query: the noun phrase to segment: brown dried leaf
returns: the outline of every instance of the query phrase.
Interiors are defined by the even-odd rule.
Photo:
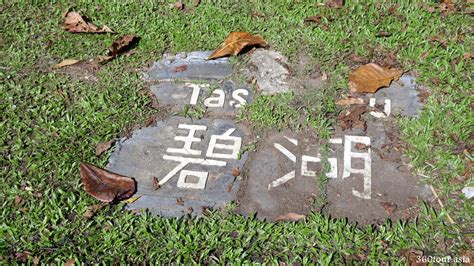
[[[360,56],[356,54],[351,54],[349,57],[350,60],[355,63],[363,63],[367,62],[367,60],[361,56]]]
[[[103,202],[111,202],[120,201],[131,197],[136,191],[136,181],[132,178],[116,174],[93,165],[85,163],[80,163],[80,173],[82,181],[84,184],[84,188],[86,192],[95,198]]]
[[[200,5],[201,4],[201,0],[194,0],[193,7],[196,7]]]
[[[28,260],[29,255],[30,257],[31,252],[29,251],[21,251],[23,252],[19,252],[15,253],[15,259],[20,262],[26,263]]]
[[[75,259],[70,259],[66,261],[64,265],[65,266],[73,266],[75,263]]]
[[[306,216],[301,214],[295,213],[290,213],[292,212],[288,213],[287,213],[276,218],[276,221],[282,221],[280,220],[287,221],[297,221],[302,220],[306,218]]]
[[[40,261],[39,258],[40,257],[34,256],[33,260],[33,264],[36,266],[37,264],[38,266]]]
[[[325,3],[326,6],[330,8],[341,8],[344,4],[344,0],[326,0]]]
[[[22,204],[24,201],[25,200],[21,197],[17,195],[18,196],[15,196],[14,202],[14,206],[18,206],[22,205]]]
[[[92,205],[86,208],[88,209],[84,212],[83,217],[87,219],[91,219],[96,213],[104,207],[107,206],[107,203],[99,203],[101,204]]]
[[[175,72],[182,72],[187,70],[188,66],[186,65],[181,65],[175,68]]]
[[[258,46],[262,46],[262,47],[266,46],[265,40],[259,35],[253,35],[247,32],[231,32],[226,38],[219,48],[214,51],[207,59],[210,60],[230,55],[236,55],[240,53],[245,47]]]
[[[321,22],[322,18],[322,16],[318,15],[316,16],[311,16],[304,19],[304,22],[309,22],[319,24]]]
[[[344,130],[354,128],[366,129],[366,122],[362,117],[362,116],[367,110],[366,106],[361,106],[354,109],[352,109],[348,114],[342,115],[341,114],[338,118],[339,125],[340,125],[342,130]]]
[[[374,63],[370,63],[360,67],[355,70],[351,71],[349,75],[349,85],[351,92],[360,93],[372,93],[376,92],[379,88],[390,85],[393,80],[398,80],[403,73],[403,71],[397,69],[393,69],[384,68]]]
[[[71,12],[68,11],[63,15],[64,19],[64,28],[68,31],[72,33],[114,33],[109,27],[104,25],[101,30],[100,29],[89,21],[87,18],[81,16],[79,13],[75,12]]]
[[[114,41],[109,49],[108,54],[107,56],[100,56],[96,57],[96,61],[100,63],[105,63],[112,60],[113,59],[119,55],[128,52],[132,47],[138,40],[138,37],[137,37],[133,35],[126,35],[118,38],[117,41]]]
[[[173,5],[173,7],[174,9],[182,11],[183,9],[184,11],[185,6],[182,2],[178,1]]]
[[[160,187],[159,181],[157,177],[156,176],[152,176],[152,189],[154,190],[158,190]]]
[[[362,105],[367,103],[363,100],[365,99],[354,97],[349,97],[345,99],[341,99],[337,101],[336,102],[337,105],[343,105],[341,106],[352,105]]]
[[[111,141],[103,142],[99,143],[96,147],[95,152],[96,150],[96,156],[99,156],[111,148],[115,141],[116,140],[109,140]]]
[[[240,175],[240,171],[238,167],[236,167],[232,169],[232,176],[234,177],[238,177]]]
[[[67,66],[73,65],[79,62],[80,62],[80,60],[72,59],[66,59],[57,64],[52,67],[53,69],[57,69]]]
[[[395,212],[397,208],[397,205],[395,203],[391,202],[379,202],[380,205],[386,210],[387,214],[391,215],[391,214]]]

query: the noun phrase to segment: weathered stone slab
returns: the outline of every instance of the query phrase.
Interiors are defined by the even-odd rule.
[[[380,89],[371,96],[363,96],[362,98],[366,99],[371,107],[379,105],[384,106],[381,108],[384,112],[379,112],[378,117],[382,117],[391,115],[399,115],[411,117],[416,117],[422,108],[422,104],[419,99],[418,94],[417,85],[414,77],[405,73],[398,81],[392,83],[389,87]],[[386,110],[390,110],[387,114]]]
[[[247,158],[247,154],[240,155],[240,150],[246,140],[247,129],[242,126],[236,125],[233,121],[217,119],[213,120],[206,119],[196,120],[180,117],[171,117],[166,120],[159,122],[154,126],[138,130],[129,138],[119,142],[109,160],[108,169],[117,173],[133,177],[138,181],[137,195],[143,196],[128,206],[133,209],[148,209],[152,212],[164,216],[173,216],[178,217],[188,213],[198,215],[202,213],[203,208],[221,208],[234,199],[241,183],[232,173],[233,168],[242,168]]]
[[[318,178],[322,166],[318,161],[319,148],[318,141],[302,136],[309,136],[303,133],[297,134],[288,131],[270,134],[256,154],[252,154],[244,175],[245,182],[238,196],[238,213],[250,215],[256,212],[258,218],[274,220],[280,216],[290,212],[294,213],[305,214],[315,209],[314,199],[321,193]]]
[[[207,60],[208,57],[213,51],[194,51],[196,52],[185,53],[181,53],[174,55],[165,54],[162,60],[154,62],[152,66],[148,72],[144,74],[144,78],[151,81],[172,80],[185,80],[208,79],[222,79],[232,74],[232,67],[227,57],[213,60]]]
[[[224,82],[170,82],[162,82],[159,84],[151,86],[151,91],[156,97],[160,105],[168,107],[173,111],[178,112],[182,110],[187,105],[194,106],[199,105],[207,109],[207,113],[211,115],[227,116],[234,115],[236,110],[253,101],[253,91],[247,87],[238,85],[229,80]]]
[[[371,106],[364,115],[366,127],[348,129],[344,131],[337,125],[333,137],[328,144],[328,151],[324,152],[321,148],[323,143],[309,134],[285,132],[268,137],[261,145],[262,149],[252,156],[249,162],[245,183],[239,193],[239,212],[246,214],[257,212],[257,217],[273,219],[287,212],[306,213],[312,208],[312,198],[317,197],[322,188],[327,194],[327,204],[323,209],[334,217],[347,218],[351,221],[363,224],[382,223],[388,218],[394,220],[414,217],[418,211],[420,201],[430,201],[434,199],[429,187],[419,183],[420,178],[411,174],[402,152],[403,147],[398,135],[399,130],[393,117],[394,113],[404,115],[416,115],[421,107],[416,92],[416,86],[410,82],[412,77],[404,77],[405,85],[396,84],[384,89],[371,97]],[[322,187],[317,178],[322,170],[329,180],[326,187]],[[382,100],[382,108],[373,103],[377,98]],[[393,111],[392,107],[399,108]],[[322,167],[326,164],[327,168]]]
[[[428,186],[419,183],[420,178],[411,174],[406,161],[402,154],[395,123],[389,119],[375,121],[368,121],[366,133],[359,129],[352,129],[344,131],[337,129],[329,147],[328,160],[333,160],[332,167],[333,171],[328,175],[329,179],[327,190],[328,204],[325,210],[334,217],[347,218],[351,221],[355,221],[364,224],[382,223],[389,218],[393,220],[413,218],[418,212],[420,201],[430,201],[434,199]]]

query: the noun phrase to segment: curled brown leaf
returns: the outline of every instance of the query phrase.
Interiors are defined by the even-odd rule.
[[[389,86],[393,80],[398,80],[403,73],[403,71],[397,69],[391,68],[386,68],[382,67],[377,64],[373,63],[369,63],[358,68],[350,72],[349,77],[349,85],[351,92],[360,93],[373,93],[377,91],[381,87]]]
[[[79,13],[75,12],[71,12],[67,11],[69,12],[64,13],[63,18],[64,16],[64,28],[68,31],[72,33],[114,33],[109,27],[105,25],[100,29],[89,21],[89,19],[82,17]]]
[[[226,38],[219,48],[214,51],[207,59],[210,60],[230,55],[236,55],[240,53],[245,47],[259,46],[263,47],[266,46],[266,43],[262,36],[258,35],[253,35],[247,32],[231,32]]]
[[[99,143],[96,147],[95,152],[96,152],[96,156],[99,156],[111,148],[115,141],[116,140],[109,140],[111,141],[103,142]]]
[[[82,181],[84,185],[84,190],[93,197],[103,202],[114,202],[124,200],[130,198],[136,191],[136,181],[132,178],[116,174],[93,165],[85,163],[80,163],[80,173]]]
[[[126,35],[118,38],[117,40],[113,42],[111,46],[108,50],[108,55],[106,56],[100,56],[96,57],[96,61],[100,63],[105,63],[115,58],[119,55],[129,51],[137,42],[139,38],[137,36],[131,35]]]

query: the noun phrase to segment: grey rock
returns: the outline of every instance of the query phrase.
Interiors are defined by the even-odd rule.
[[[380,89],[374,93],[372,97],[376,98],[376,104],[384,104],[384,99],[391,99],[391,113],[410,117],[417,117],[419,113],[422,108],[422,104],[419,100],[417,86],[415,79],[412,75],[405,74],[397,81],[392,83],[389,87]]]
[[[162,60],[155,62],[147,73],[144,73],[144,79],[151,81],[170,80],[184,80],[207,79],[222,79],[232,74],[232,67],[227,58],[221,58],[213,60],[207,60],[208,57],[213,51],[194,51],[196,52],[185,53],[181,53],[174,55],[165,54]],[[180,71],[176,71],[178,67],[184,68]]]
[[[257,86],[263,95],[272,95],[291,91],[293,89],[290,83],[289,78],[290,74],[289,74],[287,58],[278,52],[262,49],[258,49],[250,55],[249,68],[241,70],[248,79],[255,78]]]
[[[464,194],[467,199],[470,199],[474,197],[474,187],[466,187],[462,189],[463,194]]]

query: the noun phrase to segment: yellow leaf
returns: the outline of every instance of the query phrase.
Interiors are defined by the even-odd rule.
[[[61,62],[53,66],[53,69],[57,69],[67,66],[73,65],[79,62],[80,62],[80,60],[72,59],[66,59]]]
[[[137,195],[139,196],[132,197],[126,200],[124,200],[121,202],[128,204],[130,204],[138,200],[142,195]]]
[[[353,71],[349,75],[349,87],[352,92],[359,93],[372,93],[376,92],[379,88],[387,86],[394,80],[398,80],[403,73],[403,71],[396,69],[391,69],[382,67],[374,63],[370,63],[362,66]]]
[[[259,35],[253,35],[249,33],[245,32],[231,32],[226,38],[219,48],[212,53],[208,58],[208,60],[214,59],[222,57],[229,55],[236,55],[241,52],[243,48],[251,46],[266,46],[265,40]]]

